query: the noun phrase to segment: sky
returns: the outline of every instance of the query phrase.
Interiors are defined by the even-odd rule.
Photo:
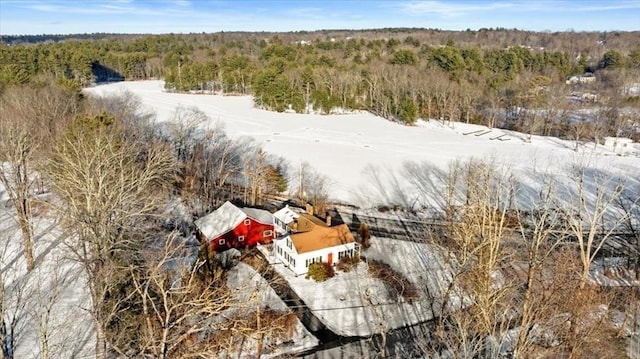
[[[640,30],[640,0],[395,0],[167,0],[0,0],[0,35],[34,34],[113,33],[193,33],[229,31],[265,31],[270,32],[307,31],[326,29],[365,29],[389,27],[414,27],[459,30],[502,27],[536,31],[631,31]]]

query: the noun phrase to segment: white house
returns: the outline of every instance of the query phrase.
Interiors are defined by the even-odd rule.
[[[596,78],[594,74],[589,72],[587,72],[582,75],[575,75],[570,77],[566,80],[566,84],[587,84],[594,83],[596,82]]]
[[[288,205],[272,214],[274,219],[276,233],[280,236],[283,236],[291,232],[290,225],[294,223],[299,218],[299,214],[293,211]]]
[[[280,238],[275,240],[273,244],[273,252],[277,262],[281,262],[297,275],[302,275],[307,273],[310,264],[324,262],[334,266],[342,257],[352,257],[359,252],[359,247],[348,227],[344,224],[333,226],[307,213],[299,214],[294,224],[290,226],[291,232]]]

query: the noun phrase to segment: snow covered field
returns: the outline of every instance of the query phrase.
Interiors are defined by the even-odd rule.
[[[147,109],[156,112],[159,121],[169,120],[177,106],[190,107],[194,106],[205,112],[211,120],[210,127],[221,122],[231,137],[251,136],[267,151],[287,158],[295,169],[302,162],[308,162],[318,171],[331,179],[331,198],[363,206],[384,202],[408,205],[414,200],[405,196],[411,186],[401,171],[405,161],[427,162],[444,171],[452,160],[472,158],[491,158],[513,168],[521,174],[524,182],[536,183],[541,172],[566,175],[566,167],[577,161],[584,162],[587,157],[590,165],[605,167],[624,176],[637,176],[640,160],[638,156],[614,156],[613,152],[599,145],[594,152],[594,143],[582,145],[579,151],[574,151],[575,142],[546,137],[533,136],[530,143],[523,134],[460,123],[445,124],[435,121],[421,121],[414,127],[404,126],[367,113],[340,115],[320,115],[271,112],[254,108],[251,96],[224,96],[166,93],[163,89],[163,81],[142,81],[105,84],[86,89],[88,93],[103,95],[128,91],[138,96]],[[381,191],[371,173],[377,173],[383,183],[394,188]]]

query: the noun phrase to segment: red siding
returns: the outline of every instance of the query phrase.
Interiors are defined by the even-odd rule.
[[[274,228],[273,224],[264,224],[247,217],[249,224],[245,224],[245,221],[242,222],[233,229],[217,237],[210,240],[210,250],[218,252],[233,248],[252,247],[259,243],[263,244],[271,242],[274,237]],[[266,237],[264,236],[264,232],[268,230],[271,231],[271,235]],[[224,239],[224,244],[220,244],[220,239]],[[238,240],[240,236],[244,237],[243,241]]]

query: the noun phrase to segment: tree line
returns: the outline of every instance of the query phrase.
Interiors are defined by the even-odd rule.
[[[570,117],[580,106],[567,99],[573,89],[565,84],[567,76],[595,72],[599,83],[577,90],[598,93],[604,106],[617,107],[637,106],[637,96],[620,93],[619,89],[639,81],[640,49],[633,40],[633,33],[536,33],[503,29],[456,32],[408,29],[383,29],[366,31],[329,31],[269,34],[251,33],[231,33],[108,37],[95,40],[79,40],[30,45],[2,45],[0,56],[0,84],[39,82],[49,76],[66,82],[68,86],[87,86],[96,80],[163,78],[169,91],[253,95],[257,106],[276,111],[285,111],[329,113],[348,110],[365,110],[392,120],[412,125],[419,118],[474,123],[538,134],[576,138],[576,132],[587,133],[582,139],[598,140],[590,123],[577,131]],[[633,135],[633,119],[626,121],[623,131],[605,126],[606,135]]]

